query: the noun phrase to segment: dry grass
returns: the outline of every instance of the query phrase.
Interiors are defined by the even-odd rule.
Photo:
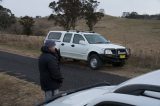
[[[26,56],[34,58],[38,58],[39,54],[40,56],[40,51],[38,50],[33,50],[27,49],[20,47],[16,47],[3,44],[1,44],[0,47],[0,51],[2,51],[14,54],[23,55],[21,56]]]
[[[94,30],[99,33],[103,35],[113,42],[114,43],[122,44],[123,45],[129,48],[131,48],[132,54],[132,55],[128,63],[129,66],[132,66],[142,68],[156,69],[160,68],[160,40],[160,21],[156,20],[140,20],[130,19],[118,18],[109,16],[105,16],[95,27]],[[8,48],[13,48],[29,52],[31,55],[32,53],[39,54],[39,50],[43,42],[44,38],[45,37],[39,37],[31,36],[31,37],[16,35],[7,35],[1,34],[0,39],[0,48],[4,48],[7,44]],[[53,22],[49,21],[46,20],[48,19],[38,19],[37,18],[36,23],[37,28],[42,28],[47,33],[48,30],[62,30],[62,28],[60,27],[54,26]],[[86,30],[87,28],[83,19],[81,21],[77,23],[76,29],[82,30]],[[28,51],[32,51],[31,53]]]
[[[38,36],[33,36],[19,35],[5,34],[0,34],[0,44],[5,44],[11,46],[20,47],[28,49],[32,50],[31,49],[35,50],[40,48],[41,47],[43,43],[44,37],[40,36],[36,37]]]
[[[0,73],[0,95],[1,93],[0,100],[0,105],[3,106],[32,106],[37,104],[43,101],[43,94],[39,86],[35,85],[36,84],[29,83],[25,81],[23,81],[14,77],[7,75],[3,73]]]
[[[157,69],[160,68],[160,25],[160,21],[156,20],[139,20],[131,19],[117,18],[109,16],[107,16],[103,18],[103,20],[98,23],[95,27],[95,31],[100,33],[107,37],[109,39],[114,43],[118,43],[123,45],[129,48],[131,48],[132,55],[130,60],[129,61],[129,65],[131,65],[137,67],[153,69]]]
[[[40,36],[33,36],[17,35],[5,34],[1,34],[0,37],[0,50],[5,51],[9,51],[9,52],[11,51],[15,53],[19,53],[20,54],[29,56],[33,57],[37,57],[40,53],[40,49],[43,43],[44,39],[44,37]]]

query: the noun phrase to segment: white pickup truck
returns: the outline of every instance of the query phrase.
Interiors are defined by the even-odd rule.
[[[49,39],[51,40],[55,40],[56,42],[56,48],[60,50],[60,53],[62,57],[67,58],[78,60],[83,60],[88,62],[89,66],[93,69],[97,69],[102,65],[105,63],[109,63],[113,65],[114,66],[123,66],[128,58],[129,56],[129,50],[125,47],[111,43],[110,41],[106,39],[101,35],[97,33],[91,32],[92,33],[88,32],[70,31],[49,31],[49,32],[44,42]]]

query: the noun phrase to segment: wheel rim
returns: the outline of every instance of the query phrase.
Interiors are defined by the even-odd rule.
[[[97,66],[98,61],[97,60],[96,58],[92,58],[90,61],[90,64],[92,68],[96,68]]]

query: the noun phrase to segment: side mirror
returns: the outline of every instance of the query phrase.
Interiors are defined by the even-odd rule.
[[[83,40],[81,40],[80,39],[79,44],[85,45],[87,43]]]

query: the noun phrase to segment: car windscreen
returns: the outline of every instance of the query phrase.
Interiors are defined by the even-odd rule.
[[[101,35],[97,34],[84,34],[85,38],[87,39],[88,43],[93,44],[105,44],[110,42]]]
[[[50,32],[48,38],[48,39],[59,40],[61,37],[62,33],[60,32]]]

